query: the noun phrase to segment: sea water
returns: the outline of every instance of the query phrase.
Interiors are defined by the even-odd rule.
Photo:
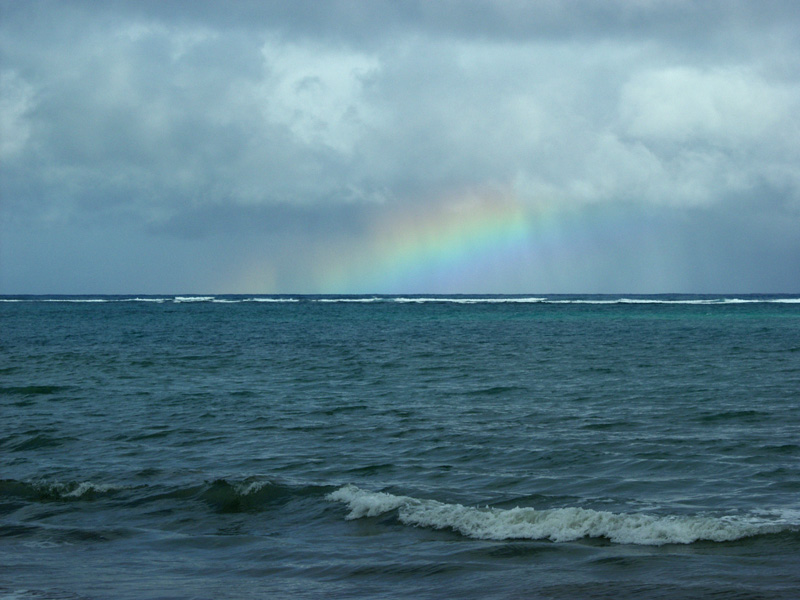
[[[800,594],[800,299],[796,296],[188,296],[2,297],[0,303],[0,599],[373,598],[797,598]]]

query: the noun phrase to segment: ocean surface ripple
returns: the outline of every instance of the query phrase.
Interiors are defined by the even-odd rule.
[[[168,598],[796,598],[800,579],[800,297],[790,295],[650,296],[231,296],[186,294],[165,296],[17,296],[0,298],[0,599]]]

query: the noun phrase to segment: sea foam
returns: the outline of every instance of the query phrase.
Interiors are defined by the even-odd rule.
[[[177,303],[188,302],[208,302],[212,301],[216,298],[212,296],[175,296],[173,301]]]
[[[482,304],[505,303],[538,303],[545,302],[547,298],[539,297],[443,297],[439,296],[423,297],[406,297],[400,296],[390,298],[390,300],[399,303],[443,303],[466,304]]]
[[[606,538],[614,543],[643,545],[688,544],[702,540],[722,542],[768,533],[775,533],[786,529],[787,524],[753,517],[660,516],[645,514],[627,514],[572,507],[538,510],[528,507],[508,509],[470,507],[380,492],[369,492],[352,485],[347,485],[327,495],[327,500],[345,503],[350,510],[347,519],[377,516],[398,509],[398,518],[403,524],[440,529],[451,529],[473,539],[496,540],[525,539],[564,542],[585,538]]]

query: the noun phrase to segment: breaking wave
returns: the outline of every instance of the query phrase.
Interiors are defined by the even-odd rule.
[[[387,299],[399,303],[428,303],[433,302],[444,303],[467,304],[488,303],[486,304],[501,303],[538,303],[547,302],[547,298],[541,297],[442,297],[432,296],[430,297],[396,297]]]
[[[406,525],[439,529],[451,529],[470,538],[488,540],[503,540],[522,539],[564,542],[587,538],[605,538],[615,543],[643,545],[688,544],[699,541],[725,542],[752,536],[797,529],[797,525],[781,520],[754,517],[670,516],[616,513],[573,507],[539,510],[530,507],[507,509],[471,507],[379,492],[369,492],[352,485],[347,485],[327,495],[327,500],[345,503],[350,511],[346,519],[378,516],[397,509],[399,520]]]

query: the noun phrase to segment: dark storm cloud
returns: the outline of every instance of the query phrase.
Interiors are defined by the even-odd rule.
[[[314,279],[302,280],[296,261],[317,259],[327,245],[350,239],[355,253],[373,221],[443,194],[485,186],[500,186],[532,210],[618,212],[652,236],[610,240],[587,225],[584,242],[592,242],[594,287],[700,286],[708,280],[760,287],[795,289],[800,252],[800,13],[793,2],[680,1],[426,2],[317,1],[241,2],[0,2],[0,187],[4,236],[0,285],[7,288],[46,287],[46,277],[35,276],[43,253],[28,246],[63,239],[61,252],[84,231],[99,251],[109,239],[96,231],[124,231],[127,241],[116,245],[118,268],[126,268],[137,247],[193,240],[219,250],[221,264],[253,251],[272,265],[273,283],[313,289]],[[577,263],[556,277],[537,277],[535,268],[524,285],[580,288],[587,275]],[[649,248],[644,254],[660,261],[661,279],[644,262],[616,272],[637,243]],[[747,239],[746,250],[730,246],[735,239]],[[133,288],[148,280],[138,271]]]

